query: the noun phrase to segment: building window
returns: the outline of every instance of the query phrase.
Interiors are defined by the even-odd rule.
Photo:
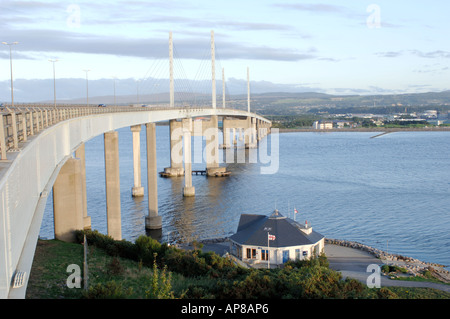
[[[249,259],[255,259],[256,257],[256,249],[252,249],[248,248],[246,250],[247,254],[246,258]]]
[[[267,261],[269,258],[269,251],[267,250],[261,250],[261,260],[263,260]]]
[[[301,258],[301,250],[299,249],[295,249],[295,259],[300,260]]]

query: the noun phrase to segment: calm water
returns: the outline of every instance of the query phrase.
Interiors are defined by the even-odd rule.
[[[240,214],[246,213],[261,214],[270,214],[275,207],[286,216],[294,218],[294,206],[300,212],[295,217],[299,221],[307,220],[315,230],[327,237],[357,241],[377,248],[427,261],[450,265],[450,132],[398,132],[371,139],[377,133],[285,133],[279,135],[279,168],[276,174],[260,174],[260,168],[269,166],[260,161],[226,164],[232,176],[224,178],[208,178],[204,176],[192,176],[197,195],[193,198],[182,198],[183,178],[158,178],[158,194],[159,213],[163,219],[162,240],[185,241],[227,236],[236,231]],[[133,181],[132,154],[132,138],[130,128],[119,130],[121,185],[122,225],[123,238],[132,241],[145,232],[144,218],[147,213],[147,197],[136,199],[131,196]],[[106,216],[103,141],[103,135],[86,142],[86,156],[88,211],[92,221],[92,228],[106,234]],[[157,165],[159,172],[169,165],[169,135],[167,126],[157,126]],[[40,232],[42,237],[53,238],[53,224],[52,201],[50,196]],[[141,133],[142,184],[146,188],[145,127]],[[204,164],[194,164],[192,169],[204,169]],[[196,139],[193,149],[201,145]],[[271,140],[270,134],[266,139]]]

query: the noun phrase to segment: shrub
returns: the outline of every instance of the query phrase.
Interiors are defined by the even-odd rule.
[[[381,267],[381,271],[384,273],[398,272],[402,273],[406,273],[409,272],[405,268],[394,265],[386,265],[386,264]]]
[[[120,275],[124,273],[124,268],[121,264],[119,259],[116,257],[114,257],[108,265],[107,263],[107,273],[110,275],[115,276]]]
[[[386,288],[381,288],[377,290],[377,297],[381,299],[397,299],[398,297],[395,293],[390,290]]]
[[[345,281],[341,282],[341,288],[339,292],[340,298],[347,299],[353,299],[367,297],[365,293],[365,288],[362,283],[354,279],[347,278]]]
[[[122,285],[114,281],[110,281],[104,284],[99,283],[91,287],[85,292],[84,291],[83,297],[87,299],[123,299],[129,297],[132,293],[132,288],[127,289],[123,289]]]
[[[174,295],[172,290],[171,279],[171,273],[167,271],[166,265],[161,272],[157,267],[156,258],[157,254],[155,252],[154,258],[152,281],[151,287],[146,291],[146,297],[154,299],[173,299]]]

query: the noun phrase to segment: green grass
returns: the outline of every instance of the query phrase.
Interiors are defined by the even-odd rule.
[[[79,265],[82,275],[83,269],[83,246],[79,244],[67,243],[55,240],[39,240],[38,243],[27,290],[26,298],[31,299],[62,299],[82,298],[84,289],[82,281],[81,288],[68,288],[67,284],[67,280],[73,272],[67,272],[67,267],[72,264]],[[103,284],[113,281],[120,283],[123,287],[132,288],[131,298],[139,298],[145,295],[145,291],[150,285],[153,272],[150,268],[141,266],[140,264],[127,259],[116,257],[112,257],[102,250],[95,247],[89,247],[88,260],[88,286],[93,286],[98,283]]]
[[[415,288],[407,287],[389,287],[389,290],[396,294],[400,299],[450,299],[450,293],[430,288],[425,288],[413,287]]]

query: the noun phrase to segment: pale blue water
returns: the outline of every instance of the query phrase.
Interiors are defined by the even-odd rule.
[[[260,173],[261,163],[242,163],[226,164],[232,176],[224,178],[208,178],[204,176],[192,176],[197,195],[193,198],[182,198],[183,178],[158,178],[158,195],[159,213],[163,219],[162,240],[185,241],[228,236],[236,231],[240,213],[270,214],[275,207],[282,213],[293,218],[294,206],[300,212],[295,217],[299,221],[307,220],[315,230],[327,237],[356,241],[381,249],[427,261],[450,265],[450,132],[397,132],[370,139],[377,133],[323,133],[304,132],[298,133],[284,133],[279,135],[279,168],[276,174],[265,175]],[[133,181],[131,130],[127,128],[119,131],[121,183],[122,229],[123,238],[132,241],[145,232],[144,218],[147,213],[147,197],[136,199],[131,196]],[[99,136],[86,143],[86,156],[88,211],[92,219],[92,228],[106,234],[106,214],[103,145],[103,136]],[[169,165],[168,126],[157,126],[157,165],[159,172]],[[41,237],[53,238],[52,201],[50,196],[41,229]],[[142,184],[146,189],[145,127],[141,133]],[[204,169],[204,164],[194,164],[194,169]]]

